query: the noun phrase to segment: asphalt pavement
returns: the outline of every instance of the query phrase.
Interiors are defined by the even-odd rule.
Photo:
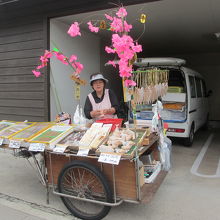
[[[0,218],[3,220],[16,220],[14,219],[19,220],[45,220],[45,219],[31,215],[27,213],[20,211],[17,210],[13,208],[6,206],[0,204],[0,210],[1,216]]]

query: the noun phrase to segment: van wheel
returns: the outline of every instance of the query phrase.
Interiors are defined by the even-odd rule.
[[[190,130],[189,137],[184,139],[184,144],[183,142],[184,146],[188,146],[188,147],[192,146],[194,138],[194,125],[192,125]]]

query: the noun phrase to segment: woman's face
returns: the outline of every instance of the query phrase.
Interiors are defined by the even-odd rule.
[[[93,89],[97,92],[102,92],[104,88],[104,84],[103,80],[95,80],[92,85]]]

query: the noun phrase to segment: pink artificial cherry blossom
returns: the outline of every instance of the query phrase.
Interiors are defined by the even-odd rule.
[[[126,79],[125,82],[125,86],[127,87],[132,86],[136,86],[136,82],[132,80]]]
[[[98,33],[99,29],[99,27],[92,26],[94,25],[90,22],[92,21],[90,21],[87,23],[91,32],[93,32]]]
[[[106,45],[105,50],[107,53],[115,53],[115,50],[107,46]]]
[[[41,74],[39,71],[33,70],[32,69],[32,73],[37,77],[39,77]]]
[[[74,22],[70,27],[67,33],[72,37],[75,37],[79,35],[80,37],[81,35],[79,27],[79,23],[78,22]]]
[[[137,43],[136,41],[136,45],[132,46],[133,51],[136,52],[141,52],[142,50],[142,45],[137,44]]]
[[[67,57],[62,54],[58,52],[54,52],[55,55],[57,59],[61,61],[63,64],[68,65],[67,58]]]
[[[127,16],[127,12],[125,8],[123,7],[121,7],[116,14],[119,18],[122,18]]]
[[[106,19],[111,20],[109,21],[113,21],[113,17],[112,17],[107,14],[105,14]]]
[[[116,64],[115,61],[111,60],[106,63],[109,64],[116,68]]]
[[[38,70],[44,67],[43,65],[39,65],[35,68]]]
[[[53,55],[51,51],[45,50],[45,52],[43,56],[47,59],[52,57]]]
[[[70,63],[72,63],[72,62],[77,60],[77,56],[75,55],[71,55],[71,56],[69,60]]]
[[[79,74],[83,69],[84,68],[83,64],[82,64],[79,62],[75,62],[76,68],[76,73]]]

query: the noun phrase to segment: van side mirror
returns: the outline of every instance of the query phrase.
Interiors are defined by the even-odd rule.
[[[210,97],[213,93],[213,91],[212,90],[208,90],[207,95],[207,97]]]

